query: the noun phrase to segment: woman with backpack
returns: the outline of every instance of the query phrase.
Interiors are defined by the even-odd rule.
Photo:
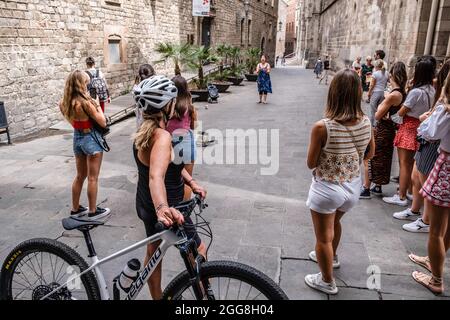
[[[106,119],[100,107],[95,100],[90,97],[87,87],[90,79],[86,73],[78,70],[70,74],[65,83],[64,97],[60,104],[60,109],[65,118],[74,127],[73,149],[75,156],[77,173],[72,186],[72,206],[71,215],[79,217],[87,214],[87,217],[91,219],[99,219],[110,215],[110,209],[97,207],[98,179],[102,162],[104,150],[100,142],[104,139],[94,126],[93,122],[96,122],[100,127],[107,128]],[[85,179],[88,178],[88,185],[87,194],[89,205],[88,209],[80,204],[80,197]]]

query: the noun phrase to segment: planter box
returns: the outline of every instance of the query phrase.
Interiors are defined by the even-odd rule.
[[[252,82],[256,82],[258,77],[258,75],[252,74],[245,74],[245,76],[247,80],[248,81]]]
[[[191,94],[194,96],[196,96],[194,100],[193,98],[193,102],[206,102],[208,101],[209,95],[208,90],[204,89],[206,90],[190,90]]]
[[[238,86],[243,82],[244,78],[242,77],[243,78],[231,77],[226,78],[229,79],[227,80],[233,83],[233,85]]]
[[[217,88],[219,92],[219,93],[223,93],[227,91],[232,84],[233,86],[233,83],[231,82],[211,82],[211,84],[215,85]]]

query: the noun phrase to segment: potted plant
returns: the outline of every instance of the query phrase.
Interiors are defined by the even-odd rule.
[[[191,46],[188,44],[182,44],[178,45],[167,42],[161,42],[156,45],[155,51],[161,55],[161,59],[154,62],[156,64],[164,62],[167,62],[167,60],[172,60],[174,67],[174,75],[181,75],[181,65],[187,63],[188,61]]]
[[[230,73],[227,65],[228,55],[230,48],[228,45],[223,44],[216,47],[215,51],[216,55],[219,60],[219,71],[211,76],[212,81],[211,79],[210,83],[215,85],[218,89],[220,94],[226,92],[233,83],[226,80]]]
[[[197,79],[193,79],[194,88],[190,90],[193,95],[197,95],[199,97],[196,101],[208,101],[209,94],[207,89],[208,79],[204,74],[203,66],[209,63],[213,63],[218,60],[216,56],[212,53],[211,47],[200,46],[198,47],[192,47],[189,54],[188,65],[191,69],[196,70],[198,74]]]
[[[227,77],[228,80],[234,84],[232,85],[240,85],[244,79],[243,75],[242,77],[243,70],[242,66],[240,62],[241,56],[241,49],[238,47],[231,47],[229,50],[229,56],[231,60],[231,75]]]
[[[258,75],[254,74],[259,61],[261,54],[261,50],[258,48],[249,48],[246,53],[247,55],[247,59],[246,64],[248,73],[245,74],[245,76],[248,81],[255,82],[257,81]]]

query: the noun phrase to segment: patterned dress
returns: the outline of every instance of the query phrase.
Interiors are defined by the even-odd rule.
[[[262,64],[259,64],[259,68],[260,70],[258,74],[257,85],[258,83],[258,91],[260,94],[265,93],[272,93],[272,88],[270,75],[267,71],[268,65],[267,63],[264,69]]]

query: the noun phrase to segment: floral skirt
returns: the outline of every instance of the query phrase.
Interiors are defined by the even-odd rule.
[[[428,179],[425,183],[423,187],[420,192],[423,197],[434,205],[439,207],[450,208],[450,153],[442,151],[441,152],[436,162],[435,166]]]
[[[394,141],[394,145],[395,147],[415,152],[418,151],[420,145],[417,139],[417,130],[420,125],[420,120],[412,117],[405,116],[404,119],[403,124],[400,125]]]

